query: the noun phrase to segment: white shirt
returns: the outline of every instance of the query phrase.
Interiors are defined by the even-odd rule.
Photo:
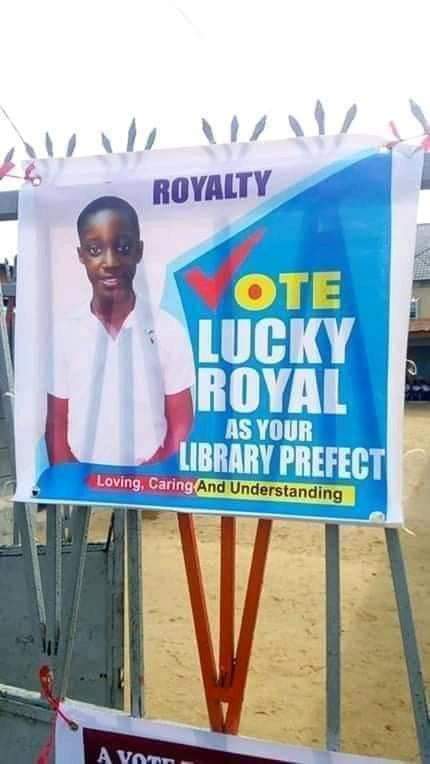
[[[60,325],[54,334],[53,363],[52,375],[48,391],[54,396],[69,400],[68,443],[78,461],[104,465],[137,465],[150,458],[164,442],[167,428],[164,396],[177,393],[192,386],[194,382],[194,369],[192,353],[188,338],[179,321],[160,309],[152,322],[145,301],[136,296],[135,308],[128,316],[117,336],[113,339],[103,325],[94,315],[87,304],[72,317]]]

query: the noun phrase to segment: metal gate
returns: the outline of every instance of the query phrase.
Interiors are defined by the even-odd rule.
[[[131,707],[135,716],[143,713],[141,678],[142,674],[141,523],[137,510],[115,510],[109,513],[110,521],[106,538],[100,543],[89,543],[89,524],[94,508],[52,507],[46,512],[42,508],[3,500],[0,512],[0,729],[1,752],[0,760],[33,761],[47,737],[51,713],[40,697],[39,668],[46,663],[54,670],[56,693],[94,704],[121,709],[124,705],[125,654],[129,656]],[[15,284],[11,282],[0,287],[0,299],[4,309],[0,311],[0,483],[4,493],[13,495],[15,466],[13,435],[13,343]],[[130,624],[127,650],[124,637],[125,551],[127,547]],[[6,194],[5,205],[0,194],[0,219],[4,220],[9,201],[14,198],[16,215],[17,195]],[[38,543],[37,532],[44,536],[43,543]]]

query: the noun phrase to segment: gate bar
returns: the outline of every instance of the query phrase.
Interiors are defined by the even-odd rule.
[[[178,521],[189,591],[199,657],[209,719],[212,731],[222,732],[224,728],[224,717],[220,698],[215,696],[213,691],[217,686],[218,677],[205,594],[193,515],[178,513]]]
[[[263,586],[264,576],[273,522],[271,519],[258,519],[256,533],[242,618],[236,654],[232,686],[231,685],[232,697],[228,706],[225,723],[225,731],[232,734],[238,733],[252,647],[256,625],[259,605]]]
[[[47,576],[46,584],[47,590],[46,602],[47,614],[47,636],[46,651],[48,656],[57,656],[61,629],[62,609],[62,523],[61,506],[54,505],[46,512],[46,542]]]
[[[178,520],[193,617],[209,720],[213,731],[220,731],[232,734],[237,734],[239,726],[260,599],[273,521],[269,519],[258,520],[236,653],[230,653],[233,620],[234,590],[232,594],[232,581],[227,581],[227,593],[220,597],[220,656],[230,662],[232,668],[230,681],[226,682],[227,676],[217,671],[198,549],[197,538],[193,514],[178,513]],[[235,523],[225,523],[221,527],[222,540],[221,549],[221,586],[226,581],[226,577],[230,573],[234,582],[235,536]],[[227,635],[222,633],[223,624],[227,626]],[[225,719],[222,704],[227,704]],[[232,518],[221,518],[221,522]]]
[[[221,517],[221,555],[220,578],[220,611],[219,682],[220,686],[230,686],[232,681],[234,662],[235,630],[235,583],[236,521],[236,517]]]
[[[111,696],[110,701],[112,708],[123,709],[124,703],[124,593],[125,567],[125,518],[126,512],[122,509],[114,509],[112,518],[113,530],[109,548],[107,549],[108,557],[108,573],[112,596],[112,602],[109,623],[111,651],[109,658],[109,670],[111,678]]]
[[[126,509],[127,515],[126,521],[127,529],[128,593],[129,621],[129,650],[130,672],[130,694],[131,716],[139,718],[144,715],[144,689],[143,627],[142,544],[142,519],[140,510],[132,509]]]
[[[326,743],[329,751],[340,751],[340,704],[341,682],[340,647],[341,612],[340,573],[339,540],[339,526],[335,524],[326,524],[325,529],[325,568],[326,590]]]
[[[76,631],[87,548],[89,523],[92,509],[86,505],[73,513],[73,537],[69,572],[66,583],[66,593],[67,601],[70,605],[65,620],[60,638],[58,653],[56,685],[58,695],[63,699],[67,694],[73,649]]]
[[[15,502],[13,511],[20,534],[24,569],[27,587],[28,604],[34,627],[34,632],[38,641],[40,653],[44,653],[46,649],[46,616],[39,561],[37,553],[31,506],[20,502]]]
[[[421,761],[425,764],[430,763],[430,719],[425,687],[423,678],[410,598],[409,594],[406,570],[401,547],[398,528],[385,528],[386,543],[388,552],[400,626],[402,635],[404,653],[407,669],[418,742],[420,747]]]

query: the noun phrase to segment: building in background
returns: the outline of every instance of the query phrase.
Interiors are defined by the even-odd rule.
[[[410,322],[408,344],[408,358],[415,362],[417,369],[417,382],[422,379],[430,383],[430,224],[422,224],[417,227],[417,236],[412,297],[410,311]]]
[[[5,258],[3,262],[0,262],[0,284],[12,282],[15,280],[15,257],[12,262],[6,258]]]

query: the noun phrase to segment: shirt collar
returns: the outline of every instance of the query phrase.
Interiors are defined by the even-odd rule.
[[[134,327],[138,324],[146,328],[152,328],[152,322],[148,308],[147,300],[143,299],[137,292],[134,309],[127,316],[118,333],[118,337],[126,329]],[[87,303],[81,305],[75,316],[77,319],[90,321],[91,325],[99,326],[110,336],[102,323],[94,314],[91,310],[89,304]]]

